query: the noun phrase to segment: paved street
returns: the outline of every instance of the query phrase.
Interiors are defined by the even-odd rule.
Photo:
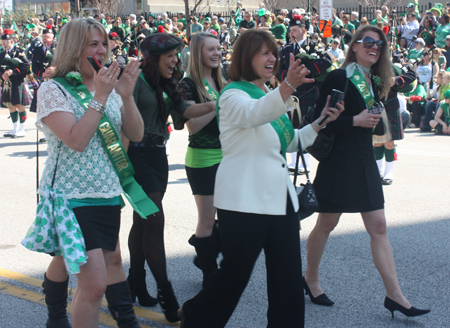
[[[328,242],[321,266],[321,283],[324,290],[336,304],[332,308],[319,307],[306,298],[306,327],[450,327],[450,138],[429,133],[422,134],[416,129],[407,129],[405,140],[397,142],[398,160],[396,164],[394,185],[384,187],[389,236],[393,250],[400,283],[404,293],[415,307],[432,309],[431,313],[422,317],[408,318],[395,311],[395,320],[383,306],[385,290],[371,258],[369,239],[359,215],[345,214]],[[35,216],[36,202],[36,132],[33,113],[29,115],[26,138],[17,139],[2,138],[3,134],[11,130],[11,121],[7,119],[8,111],[0,108],[0,189],[2,193],[0,200],[0,328],[32,328],[45,326],[46,312],[39,286],[50,260],[49,256],[28,251],[20,243]],[[187,131],[174,131],[170,141],[171,152],[169,157],[170,167],[169,185],[164,201],[166,220],[165,236],[169,275],[181,305],[201,289],[201,273],[192,263],[195,249],[187,243],[196,226],[196,207],[184,171],[184,157],[187,145]],[[247,288],[227,326],[231,328],[261,328],[267,325],[266,315],[267,305],[264,254],[261,254]],[[120,239],[124,266],[128,271],[129,263],[127,238],[132,216],[130,206],[126,206],[123,211]],[[148,327],[168,327],[161,319],[161,309],[157,306],[138,311],[140,323]],[[314,215],[301,223],[303,269],[306,269],[306,241],[318,215]],[[102,327],[115,326],[103,306]],[[46,145],[40,145],[40,168],[42,172],[46,158]],[[147,281],[151,295],[156,295],[154,278],[149,273]],[[70,287],[76,288],[76,277],[70,276]],[[317,163],[313,162],[313,174]]]

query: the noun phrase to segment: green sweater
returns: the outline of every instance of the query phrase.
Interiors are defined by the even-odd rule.
[[[286,35],[287,31],[286,26],[282,23],[277,25],[276,25],[273,27],[269,28],[269,31],[271,31],[276,39],[281,39],[284,41],[286,41]]]

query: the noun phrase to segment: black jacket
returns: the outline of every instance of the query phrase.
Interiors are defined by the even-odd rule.
[[[8,53],[9,57],[19,59],[20,63],[18,67],[13,69],[13,74],[9,78],[13,85],[17,85],[23,83],[25,76],[29,73],[30,69],[30,63],[26,57],[24,51],[19,47],[15,45]],[[0,78],[6,70],[11,69],[10,67],[6,67],[3,63],[3,61],[6,55],[6,51],[3,50],[0,54]]]
[[[44,53],[44,47],[42,42],[38,42],[32,51],[32,70],[35,76],[42,78],[41,77],[45,70],[45,69],[51,64],[46,62],[46,56],[47,52],[48,52],[53,55],[55,51],[57,44],[56,42],[53,42]]]

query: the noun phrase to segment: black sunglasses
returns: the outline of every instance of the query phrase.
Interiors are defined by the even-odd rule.
[[[383,49],[385,42],[382,40],[375,41],[372,37],[367,36],[360,40],[356,41],[356,43],[363,43],[364,48],[370,49],[371,48],[376,44],[379,50]]]

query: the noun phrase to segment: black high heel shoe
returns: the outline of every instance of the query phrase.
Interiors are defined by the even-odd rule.
[[[323,294],[322,294],[314,298],[309,288],[305,279],[305,277],[303,277],[303,287],[305,290],[305,295],[309,295],[311,302],[315,304],[326,306],[331,306],[335,303],[329,299],[324,292]]]
[[[423,315],[428,313],[431,311],[428,309],[418,309],[414,307],[407,309],[401,305],[396,302],[392,300],[386,296],[385,299],[384,304],[385,308],[389,310],[392,314],[392,318],[394,318],[394,311],[398,311],[409,317],[413,317]]]

